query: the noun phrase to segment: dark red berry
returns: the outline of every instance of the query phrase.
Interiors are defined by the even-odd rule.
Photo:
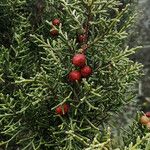
[[[81,67],[85,66],[86,62],[86,56],[83,54],[75,54],[73,58],[72,59],[72,63],[76,66]]]
[[[51,35],[54,36],[58,36],[59,32],[58,30],[53,28],[50,32]]]
[[[75,70],[73,72],[72,70],[69,74],[69,80],[73,82],[75,81],[79,81],[81,78],[81,73],[79,71]]]
[[[89,66],[83,66],[85,67],[81,68],[81,72],[80,70],[82,77],[87,77],[91,75],[92,73],[92,68]]]
[[[58,26],[60,25],[60,20],[58,19],[54,19],[52,22],[53,25]]]
[[[144,114],[148,117],[150,117],[150,112],[147,112]]]
[[[85,42],[87,38],[86,39],[86,34],[82,34],[78,36],[78,41],[81,43]]]
[[[63,115],[65,115],[69,110],[69,105],[68,104],[64,104],[59,106],[56,108],[56,114]]]

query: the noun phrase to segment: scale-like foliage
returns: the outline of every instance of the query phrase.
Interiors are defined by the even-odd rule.
[[[0,61],[0,108],[1,140],[0,145],[5,146],[5,149],[12,150],[12,145],[18,147],[22,150],[43,150],[48,149],[61,150],[76,150],[111,149],[111,141],[109,132],[104,131],[104,124],[109,118],[111,114],[115,113],[125,104],[132,100],[134,96],[133,92],[134,82],[138,79],[141,66],[127,58],[139,48],[129,48],[124,46],[124,42],[128,35],[126,31],[129,29],[134,18],[134,12],[130,16],[126,18],[130,8],[129,4],[120,9],[118,0],[44,0],[38,0],[34,3],[24,0],[17,0],[12,2],[9,0],[4,3],[12,8],[12,12],[15,14],[12,23],[12,27],[13,35],[11,40],[12,44],[6,48],[6,46],[1,48]],[[88,78],[76,83],[71,83],[68,79],[69,72],[76,68],[72,65],[71,60],[75,53],[79,53],[83,45],[77,42],[77,36],[82,34],[84,26],[86,29],[86,34],[88,38],[84,44],[88,46],[86,51],[87,63],[91,66],[93,71],[92,75]],[[55,18],[59,18],[62,24],[57,28],[59,32],[58,37],[51,37],[50,30],[52,25],[51,21]],[[69,111],[66,115],[62,116],[56,114],[55,109],[65,103],[70,105]],[[121,24],[120,21],[125,17],[126,22]],[[34,7],[33,11],[26,9]]]

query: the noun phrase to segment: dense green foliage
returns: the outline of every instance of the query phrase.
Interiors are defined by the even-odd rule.
[[[87,150],[111,149],[111,145],[110,132],[106,130],[106,126],[104,125],[112,114],[117,113],[123,105],[130,102],[135,95],[133,91],[134,84],[139,77],[139,71],[142,66],[130,60],[127,58],[139,48],[129,48],[124,46],[124,42],[128,35],[126,31],[131,27],[134,17],[134,13],[130,11],[130,4],[120,9],[118,0],[38,0],[34,1],[20,0],[4,0],[0,2],[0,22],[0,34],[2,35],[0,41],[1,45],[0,62],[0,124],[1,140],[0,145],[9,150],[14,149],[11,147],[19,147],[23,150],[44,150],[48,149],[61,150]],[[88,48],[86,51],[87,63],[92,67],[93,71],[92,75],[88,78],[76,83],[71,83],[68,79],[68,73],[76,68],[71,64],[71,60],[75,53],[79,53],[83,44],[87,44]],[[52,25],[51,21],[55,18],[59,18],[62,24],[58,26],[59,34],[57,38],[50,35],[50,30]],[[55,109],[60,105],[66,103],[70,105],[70,110],[66,115],[62,116],[56,114]],[[88,37],[85,43],[78,43],[76,39],[78,35],[82,34],[84,26]],[[124,17],[127,22],[119,23]],[[126,17],[129,11],[131,14]]]

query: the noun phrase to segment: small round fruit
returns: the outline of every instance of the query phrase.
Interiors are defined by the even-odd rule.
[[[149,118],[145,115],[143,115],[140,119],[141,124],[145,125],[149,122],[150,122]]]
[[[75,70],[73,72],[72,70],[69,74],[69,80],[73,82],[78,81],[81,79],[81,73],[79,71]]]
[[[53,25],[58,26],[60,25],[60,20],[56,18],[56,20],[55,18],[52,22]]]
[[[86,56],[83,54],[75,54],[72,59],[72,63],[76,66],[81,67],[85,66],[86,62]]]
[[[68,104],[64,104],[59,106],[56,108],[56,114],[61,115],[65,115],[69,110],[69,105]]]
[[[150,112],[147,112],[144,114],[148,117],[150,117]]]
[[[146,125],[147,129],[149,129],[150,131],[150,123],[149,121]]]
[[[89,66],[85,66],[81,69],[80,73],[81,72],[82,77],[87,77],[91,75],[92,73],[92,68]]]
[[[81,43],[85,42],[87,38],[86,35],[87,34],[82,34],[78,36],[78,41]]]
[[[59,33],[57,29],[52,29],[50,32],[51,35],[54,36],[58,36]]]

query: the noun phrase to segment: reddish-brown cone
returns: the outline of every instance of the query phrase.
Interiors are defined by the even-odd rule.
[[[56,18],[56,20],[55,18],[52,22],[53,25],[58,26],[60,25],[60,20]]]
[[[86,41],[87,37],[86,38],[86,34],[82,34],[78,36],[78,42],[82,43]]]
[[[86,62],[86,56],[83,54],[75,54],[72,59],[72,62],[75,66],[80,67],[81,67],[85,66]]]
[[[147,112],[144,114],[148,117],[150,117],[150,112]]]
[[[51,35],[54,36],[58,36],[59,32],[58,30],[53,28],[50,32]]]
[[[85,67],[81,68],[81,72],[80,70],[82,77],[87,77],[91,75],[92,73],[92,68],[89,66],[83,66]]]
[[[145,115],[144,115],[142,116],[141,116],[140,120],[141,124],[145,125],[149,122],[150,122],[149,118]]]
[[[56,114],[61,115],[65,115],[69,110],[69,105],[68,104],[64,104],[59,106],[56,108]]]
[[[81,79],[81,73],[79,71],[75,70],[73,72],[72,70],[69,74],[69,80],[73,82],[78,81]]]

